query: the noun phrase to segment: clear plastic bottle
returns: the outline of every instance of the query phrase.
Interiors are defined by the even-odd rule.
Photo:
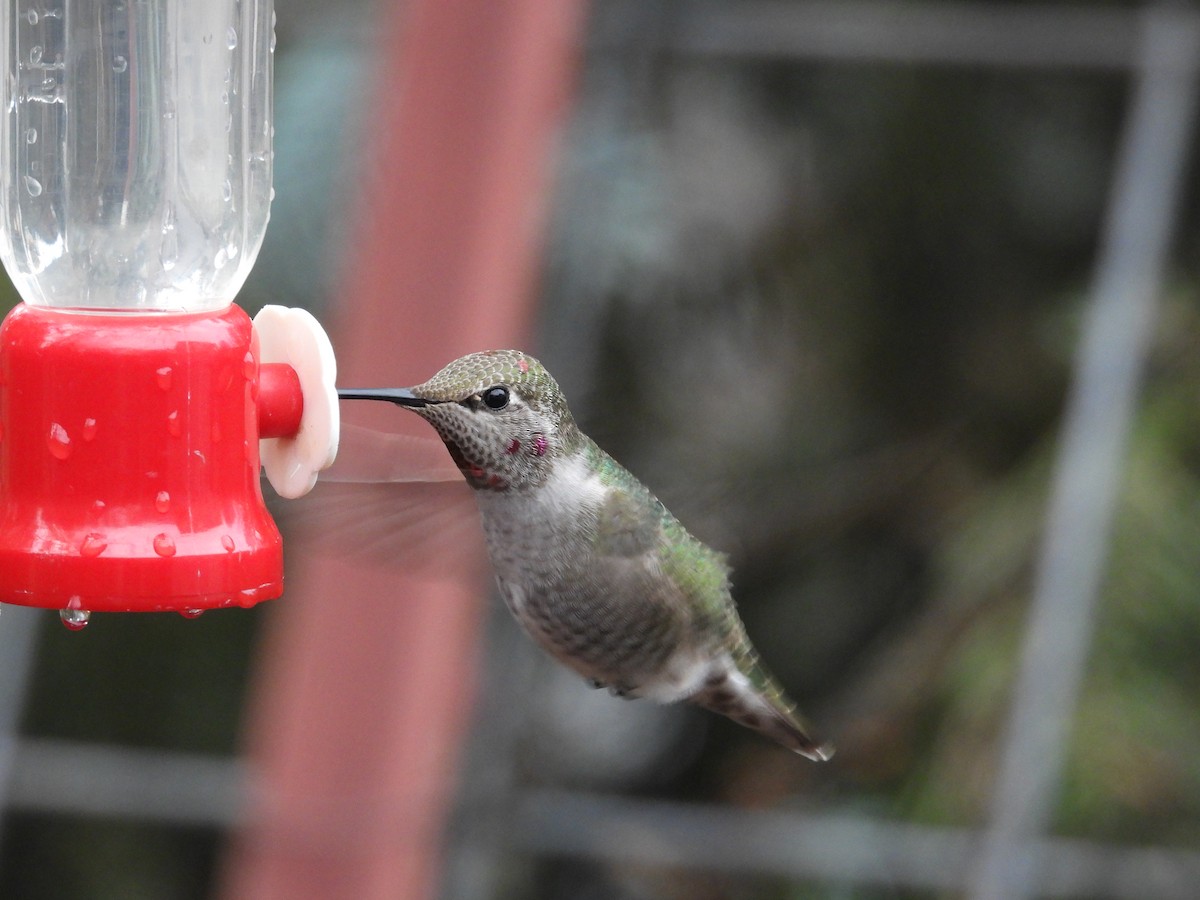
[[[271,94],[274,15],[270,0],[0,0],[0,70],[5,80],[6,106],[0,129],[0,257],[25,301],[32,305],[77,309],[187,312],[220,309],[232,301],[257,256],[269,216],[272,160]]]

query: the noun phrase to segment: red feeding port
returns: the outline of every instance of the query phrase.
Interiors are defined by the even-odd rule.
[[[95,313],[30,307],[19,304],[0,325],[0,601],[74,611],[176,611],[193,614],[208,608],[251,605],[282,593],[282,546],[280,534],[264,506],[259,477],[259,420],[268,421],[275,435],[300,419],[299,381],[285,373],[272,373],[268,412],[260,409],[258,340],[246,314],[234,305],[217,312],[182,314]]]

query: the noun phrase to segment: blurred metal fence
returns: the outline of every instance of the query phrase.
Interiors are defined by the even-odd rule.
[[[508,796],[506,778],[474,796],[482,814],[501,806],[507,818],[492,849],[854,883],[961,892],[978,899],[1066,896],[1141,898],[1194,896],[1200,879],[1200,853],[1057,838],[1048,833],[1088,651],[1126,445],[1193,135],[1200,48],[1200,11],[1169,2],[1140,8],[937,3],[678,0],[598,0],[589,40],[594,53],[641,48],[687,57],[772,58],[877,66],[902,64],[1129,73],[1131,91],[1061,437],[1039,564],[988,823],[981,831],[935,828],[842,813],[746,812],[542,789]],[[33,659],[33,612],[6,608],[0,619],[0,647],[8,674],[0,688],[0,788],[6,809],[233,827],[254,779],[235,761],[25,738],[17,734],[21,695]],[[459,879],[454,900],[487,895],[489,879]]]

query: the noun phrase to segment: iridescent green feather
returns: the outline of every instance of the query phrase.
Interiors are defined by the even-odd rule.
[[[741,629],[729,593],[729,569],[724,556],[695,539],[651,492],[629,472],[589,439],[585,439],[589,465],[604,485],[619,489],[612,494],[619,502],[609,504],[599,538],[600,542],[616,540],[616,534],[639,526],[657,541],[657,550],[663,572],[693,603],[703,622],[714,629],[724,638],[738,634]]]

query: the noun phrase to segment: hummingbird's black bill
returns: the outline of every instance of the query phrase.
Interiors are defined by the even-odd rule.
[[[385,389],[338,389],[337,394],[340,399],[355,399],[376,400],[390,402],[400,406],[419,408],[427,406],[431,401],[413,395],[411,391],[405,388],[399,388]]]

